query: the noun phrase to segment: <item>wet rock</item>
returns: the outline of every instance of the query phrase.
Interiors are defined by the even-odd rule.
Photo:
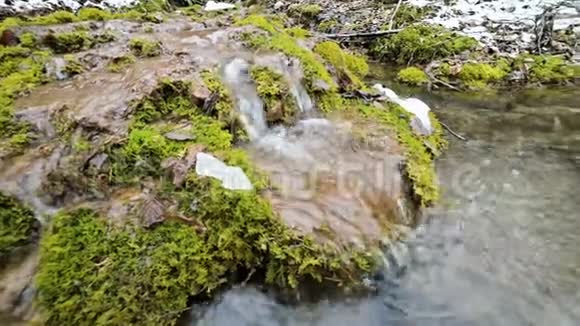
[[[194,87],[191,94],[193,102],[199,107],[202,107],[206,101],[211,95],[210,91],[207,87],[203,85],[198,84],[194,86]]]
[[[89,164],[93,167],[98,170],[102,169],[101,168],[107,160],[108,159],[108,155],[104,153],[100,153],[94,156],[89,160]]]
[[[187,133],[186,131],[180,130],[181,131],[177,131],[169,132],[163,135],[168,139],[178,141],[186,141],[195,139],[195,137],[190,133],[192,132]]]
[[[201,152],[196,155],[197,162],[196,165],[196,174],[203,176],[207,176],[215,178],[221,181],[224,188],[232,190],[250,190],[254,188],[252,184],[241,168],[229,166],[213,156],[202,152]]]
[[[185,157],[181,159],[173,157],[166,159],[161,164],[161,168],[170,170],[173,177],[173,184],[177,187],[181,187],[185,180],[189,171],[196,163],[197,158],[197,154],[204,150],[204,146],[199,144],[195,144],[188,147]]]
[[[33,284],[33,280],[38,264],[38,253],[36,250],[31,252],[21,261],[13,263],[9,263],[4,266],[6,269],[2,271],[2,276],[0,280],[0,315],[6,314],[17,320],[30,320],[35,314],[33,307],[33,300],[35,292]]]

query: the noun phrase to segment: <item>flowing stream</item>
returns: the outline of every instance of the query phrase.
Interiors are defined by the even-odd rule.
[[[379,280],[377,293],[364,297],[339,299],[293,305],[281,304],[255,286],[249,285],[231,289],[210,304],[194,307],[190,313],[189,325],[400,325],[578,325],[580,321],[580,199],[580,104],[577,100],[578,89],[564,93],[546,90],[534,92],[493,96],[416,95],[431,105],[440,118],[468,138],[465,142],[450,137],[450,149],[436,162],[444,197],[437,206],[427,210],[428,222],[412,232],[404,244],[394,247],[389,256],[395,261]],[[297,157],[310,154],[290,149],[285,145],[279,150],[287,150]]]

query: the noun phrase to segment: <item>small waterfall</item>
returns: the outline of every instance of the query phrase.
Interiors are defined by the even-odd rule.
[[[241,119],[245,126],[251,140],[256,140],[265,134],[268,128],[265,117],[263,102],[257,93],[256,88],[249,76],[249,64],[243,59],[237,58],[225,65],[223,73],[225,81],[232,91],[235,97],[241,115]]]
[[[286,69],[282,69],[285,73],[286,78],[290,87],[291,92],[294,97],[299,108],[301,112],[307,116],[311,116],[311,114],[314,110],[314,105],[310,97],[302,83],[302,72],[298,64],[289,64],[291,65],[286,65]]]

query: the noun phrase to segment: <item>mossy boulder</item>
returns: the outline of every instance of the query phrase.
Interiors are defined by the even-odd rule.
[[[136,62],[136,60],[135,56],[128,54],[130,55],[124,55],[116,57],[110,60],[110,61],[107,66],[107,69],[112,72],[119,72],[123,71],[126,67]]]
[[[251,77],[256,84],[258,95],[264,100],[267,121],[271,125],[280,123],[288,125],[292,125],[297,120],[298,112],[297,106],[294,98],[290,92],[289,86],[285,80],[283,75],[265,66],[253,66],[250,72]]]
[[[52,225],[42,241],[41,262],[37,277],[38,303],[45,324],[52,325],[83,323],[112,324],[174,325],[193,297],[202,298],[212,295],[223,286],[245,279],[254,269],[271,286],[294,289],[304,282],[327,283],[357,287],[363,274],[371,270],[375,260],[374,255],[355,250],[336,250],[322,246],[310,238],[298,235],[281,221],[261,193],[268,185],[267,178],[254,167],[246,153],[233,147],[233,136],[227,125],[193,104],[188,83],[164,81],[150,96],[135,104],[128,139],[107,146],[108,162],[103,168],[112,185],[127,187],[139,184],[146,186],[155,211],[159,210],[166,220],[156,227],[145,229],[140,222],[141,216],[151,205],[143,202],[141,210],[129,210],[123,223],[109,224],[108,211],[82,208],[64,211],[55,217]],[[239,166],[251,180],[254,190],[234,191],[224,189],[218,180],[199,176],[193,171],[187,171],[184,184],[174,185],[161,164],[168,158],[182,159],[189,146],[200,146],[229,165]],[[183,121],[190,124],[193,136],[186,141],[172,140],[163,135]]]
[[[467,86],[474,89],[485,88],[488,84],[492,83],[496,83],[502,80],[508,73],[505,67],[501,65],[492,66],[492,65],[484,63],[467,63],[461,66],[461,70],[459,73],[459,77],[465,84]]]
[[[421,68],[415,67],[408,67],[401,70],[397,75],[397,80],[404,83],[411,85],[418,86],[429,83],[429,78],[425,72]]]
[[[314,52],[321,56],[323,58],[337,70],[339,79],[344,86],[345,89],[359,89],[365,87],[362,79],[368,74],[369,68],[367,62],[362,56],[350,53],[342,49],[338,43],[331,41],[327,41],[317,44],[314,48]]]
[[[33,211],[14,198],[10,196],[0,193],[0,262],[8,256],[12,251],[29,243],[33,240],[34,235],[38,229],[38,223],[34,216]]]
[[[42,42],[43,44],[51,49],[56,53],[71,53],[86,50],[94,47],[100,44],[114,41],[116,38],[115,34],[110,31],[106,31],[98,34],[92,34],[83,30],[77,30],[77,31],[58,33],[50,33],[45,36]]]
[[[129,47],[135,56],[140,57],[154,57],[160,55],[162,51],[161,45],[162,44],[158,41],[142,38],[134,38],[129,41]]]
[[[463,52],[476,49],[479,45],[478,41],[471,37],[461,35],[450,31],[440,26],[434,25],[421,24],[407,27],[398,33],[378,40],[373,44],[371,51],[375,57],[379,58],[384,61],[407,65],[412,64],[426,64],[432,61],[445,58],[459,54]]]

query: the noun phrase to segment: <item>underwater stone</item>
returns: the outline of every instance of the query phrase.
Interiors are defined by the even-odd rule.
[[[196,157],[197,158],[196,169],[196,174],[203,176],[208,176],[213,177],[221,181],[224,188],[232,190],[249,190],[253,189],[251,182],[241,168],[229,166],[224,163],[213,156],[205,153],[198,153]]]

